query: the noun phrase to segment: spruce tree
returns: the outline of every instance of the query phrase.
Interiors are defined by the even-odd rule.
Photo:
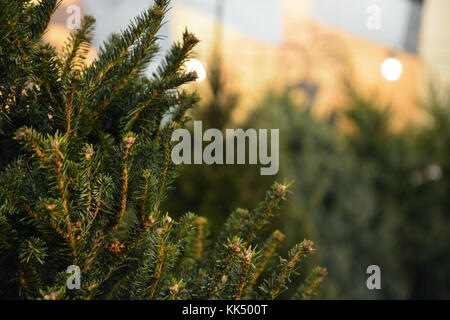
[[[156,71],[149,77],[143,73],[149,62],[158,52],[158,31],[169,4],[167,0],[156,0],[150,8],[134,19],[127,29],[110,37],[101,48],[97,59],[89,65],[84,60],[94,22],[93,17],[84,17],[81,27],[71,35],[62,54],[57,54],[54,47],[43,42],[41,38],[59,2],[55,0],[28,1],[1,0],[0,85],[0,130],[1,162],[0,183],[0,297],[4,299],[193,299],[275,299],[286,289],[292,275],[297,273],[301,261],[314,251],[311,241],[305,240],[289,251],[287,258],[273,264],[277,246],[284,238],[278,230],[259,245],[260,236],[288,191],[289,184],[275,183],[255,210],[238,209],[232,213],[215,242],[209,241],[207,220],[188,212],[177,222],[159,209],[178,170],[169,157],[172,149],[171,134],[189,119],[184,115],[198,100],[197,93],[186,93],[180,86],[196,79],[196,74],[185,71],[182,66],[199,40],[186,30],[180,42],[173,44]],[[327,270],[319,267],[297,291],[295,297],[308,299]],[[68,281],[77,268],[80,272],[80,288],[69,288]]]

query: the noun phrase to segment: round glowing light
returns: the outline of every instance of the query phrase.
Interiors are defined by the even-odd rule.
[[[401,63],[398,59],[392,58],[388,58],[383,61],[383,62],[381,66],[381,72],[384,78],[389,81],[393,82],[398,80],[401,76],[403,71],[403,68]]]
[[[200,60],[194,58],[185,62],[185,66],[188,72],[196,72],[198,77],[197,77],[196,81],[199,82],[203,81],[206,77],[206,72],[205,68]]]

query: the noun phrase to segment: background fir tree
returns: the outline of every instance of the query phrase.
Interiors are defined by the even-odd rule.
[[[378,102],[376,96],[366,97],[350,86],[346,102],[332,118],[318,119],[307,105],[296,100],[296,90],[288,89],[281,93],[271,93],[264,97],[249,115],[244,128],[280,128],[280,176],[290,176],[295,182],[291,188],[292,193],[278,217],[274,219],[274,226],[283,230],[287,237],[279,246],[285,250],[299,240],[298,235],[313,238],[322,250],[307,261],[305,267],[318,263],[328,266],[327,286],[318,293],[320,298],[369,299],[447,298],[449,278],[444,270],[448,269],[450,224],[448,212],[448,194],[449,173],[448,169],[449,117],[450,108],[448,97],[440,98],[432,92],[423,102],[423,110],[427,115],[427,125],[417,124],[405,128],[393,130],[391,110],[396,106],[387,107]],[[202,175],[198,182],[206,192],[194,192],[190,180],[182,173],[177,182],[176,198],[171,201],[172,212],[179,212],[185,204],[191,210],[210,214],[210,222],[218,227],[224,216],[216,216],[214,209],[221,201],[220,196],[232,190],[240,190],[231,197],[232,201],[251,207],[262,192],[271,182],[271,177],[260,176],[256,166],[236,167],[225,167],[222,174],[227,185],[217,184],[213,190],[208,184],[209,177],[216,177],[221,166],[204,166],[188,167],[189,176]],[[375,263],[383,269],[383,290],[366,290],[366,267]],[[337,124],[346,124],[343,131]],[[210,194],[206,200],[204,193]]]
[[[364,169],[358,171],[357,161],[346,146],[346,141],[342,134],[329,119],[319,120],[312,113],[311,108],[304,104],[298,103],[293,97],[296,90],[286,89],[282,94],[269,94],[249,117],[248,126],[260,128],[277,127],[285,139],[280,139],[280,175],[288,175],[296,180],[292,188],[292,194],[281,215],[286,219],[276,219],[276,225],[284,230],[289,240],[283,244],[289,246],[297,234],[315,235],[321,246],[327,246],[328,254],[315,255],[313,264],[320,261],[328,266],[332,265],[327,285],[321,297],[336,298],[376,298],[377,292],[367,290],[365,268],[373,261],[380,261],[373,253],[371,249],[373,237],[380,230],[370,231],[369,222],[374,216],[373,205],[374,201],[370,187],[370,177]],[[390,290],[384,287],[383,292]],[[271,182],[266,179],[266,184]]]
[[[164,208],[176,215],[181,215],[187,209],[206,217],[211,223],[210,227],[214,234],[219,232],[229,213],[233,211],[236,206],[252,207],[257,204],[253,191],[247,183],[250,179],[245,177],[259,175],[259,169],[251,165],[226,166],[220,165],[192,165],[183,167],[180,171],[180,176],[174,183],[174,190],[168,195],[169,200],[164,204]],[[203,130],[214,128],[220,130],[225,135],[226,128],[233,128],[237,126],[232,120],[232,114],[239,102],[239,95],[231,90],[228,85],[229,78],[224,69],[224,64],[219,50],[214,50],[210,59],[207,78],[207,89],[202,95],[202,99],[198,106],[191,111],[193,118],[201,120]],[[259,198],[263,195],[265,190],[270,187],[271,182],[265,185],[266,189],[260,189]],[[192,126],[188,124],[192,139],[194,135]],[[254,182],[255,186],[262,181],[259,179]],[[243,185],[238,181],[244,181]],[[219,193],[213,190],[220,190]]]
[[[198,101],[197,95],[186,93],[179,86],[196,79],[196,74],[184,72],[183,64],[198,41],[188,30],[183,34],[182,41],[173,45],[151,78],[144,75],[147,64],[158,52],[158,31],[168,7],[168,1],[158,0],[119,34],[112,35],[103,45],[96,60],[88,66],[84,60],[94,22],[92,17],[85,17],[80,28],[70,36],[63,55],[58,55],[51,45],[42,43],[41,37],[59,1],[45,0],[38,2],[1,0],[0,87],[0,145],[2,151],[0,181],[0,297],[10,299],[116,299],[273,299],[282,294],[304,258],[314,252],[312,241],[304,240],[292,248],[285,259],[272,263],[278,243],[285,237],[277,230],[262,245],[258,245],[259,239],[287,192],[289,185],[276,183],[269,189],[264,200],[253,210],[238,209],[231,214],[215,244],[208,241],[208,225],[204,218],[187,213],[176,222],[160,209],[171,183],[176,175],[176,168],[170,159],[172,132],[186,123],[185,113]],[[298,288],[295,297],[307,299],[326,273],[324,268],[314,270],[307,282]],[[75,265],[81,270],[81,289],[69,290],[66,284],[68,267]]]
[[[446,194],[449,177],[447,171],[448,159],[445,155],[450,140],[446,132],[450,109],[447,96],[441,99],[431,92],[422,104],[429,118],[427,126],[417,124],[395,130],[391,124],[393,107],[385,106],[378,102],[376,97],[365,97],[350,85],[347,89],[348,98],[346,104],[331,119],[317,119],[306,106],[294,101],[292,90],[267,96],[249,117],[248,127],[278,127],[285,138],[280,140],[280,174],[295,178],[291,196],[280,216],[289,219],[275,219],[274,224],[285,231],[287,238],[295,241],[295,234],[299,233],[315,239],[322,250],[309,263],[325,264],[331,270],[321,297],[361,299],[447,298],[449,278],[444,271],[448,265],[448,239],[450,224]],[[376,261],[383,271],[383,282],[388,284],[381,290],[368,291],[365,284],[367,267]],[[338,128],[337,124],[345,123],[346,129]]]
[[[391,130],[391,108],[376,105],[376,99],[369,100],[351,90],[353,103],[346,113],[354,129],[347,136],[349,146],[360,162],[371,175],[371,187],[375,202],[374,210],[376,214],[371,222],[371,229],[380,230],[377,234],[392,235],[388,243],[381,243],[380,247],[371,250],[385,257],[387,266],[389,261],[397,263],[398,276],[391,279],[402,298],[422,299],[436,298],[445,299],[450,296],[449,286],[450,278],[445,271],[449,267],[450,220],[448,198],[448,184],[450,180],[448,169],[448,149],[450,138],[448,134],[450,107],[448,95],[439,98],[432,89],[422,103],[422,110],[429,120],[427,125],[411,126],[398,130]],[[387,251],[381,248],[391,248]]]

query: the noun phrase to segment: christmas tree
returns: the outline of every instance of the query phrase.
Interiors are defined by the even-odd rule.
[[[207,220],[188,212],[176,222],[160,209],[178,169],[169,158],[172,150],[171,134],[188,120],[185,114],[198,100],[196,93],[187,93],[179,87],[197,78],[195,73],[185,71],[183,65],[199,40],[186,30],[180,43],[173,44],[156,71],[149,77],[144,74],[147,65],[158,52],[158,32],[169,3],[164,0],[157,0],[122,32],[111,36],[103,45],[96,60],[88,65],[84,60],[94,22],[93,17],[84,17],[81,27],[69,37],[63,55],[57,54],[53,46],[43,43],[41,38],[58,4],[58,0],[26,1],[1,0],[0,87],[0,145],[2,151],[0,181],[0,297],[4,299],[240,299],[275,299],[286,289],[291,277],[298,272],[300,262],[314,251],[311,241],[305,240],[293,247],[285,258],[274,264],[277,246],[285,237],[277,230],[259,245],[260,236],[288,191],[289,184],[274,183],[264,199],[254,210],[238,209],[231,214],[214,244],[209,240]],[[318,267],[296,291],[294,298],[309,299],[327,270]]]
[[[280,143],[280,175],[295,179],[295,183],[290,189],[291,195],[271,225],[285,232],[286,238],[280,245],[280,250],[286,250],[304,237],[313,238],[321,250],[305,262],[304,268],[316,264],[326,265],[333,272],[327,279],[327,285],[318,293],[320,298],[345,299],[421,299],[449,297],[448,278],[450,222],[448,212],[449,177],[450,105],[449,95],[442,97],[432,91],[423,101],[422,111],[428,116],[425,124],[413,124],[404,128],[392,129],[394,105],[389,109],[375,96],[366,96],[352,86],[347,86],[348,99],[330,118],[318,118],[311,107],[298,101],[296,89],[288,88],[280,93],[270,93],[259,102],[250,114],[244,128],[283,128]],[[271,183],[272,177],[264,177],[250,167],[217,167],[205,165],[186,167],[177,180],[178,189],[170,193],[170,212],[180,211],[184,206],[203,215],[211,214],[210,221],[219,227],[222,218],[213,210],[223,203],[220,198],[225,195],[230,202],[252,207],[265,187]],[[383,270],[382,281],[387,284],[380,290],[368,290],[366,268],[375,263]],[[203,196],[201,189],[192,188],[194,183],[207,185],[205,189],[214,187],[214,195]],[[220,96],[217,101],[204,103],[205,110],[220,104]],[[203,117],[213,118],[215,112],[204,112]],[[227,92],[227,87],[222,87],[220,92]],[[346,130],[339,129],[343,123]]]
[[[184,208],[206,217],[210,222],[211,232],[220,232],[220,228],[227,218],[227,213],[232,211],[237,206],[253,207],[266,188],[270,186],[274,178],[266,179],[270,182],[260,189],[263,178],[259,173],[259,167],[252,165],[226,166],[214,165],[205,165],[185,166],[180,172],[179,178],[174,182],[174,190],[168,196],[168,200],[163,207],[170,212],[183,212]],[[194,118],[202,120],[203,131],[212,128],[220,130],[225,137],[226,129],[236,127],[232,120],[232,112],[238,107],[239,95],[230,89],[229,82],[229,76],[226,72],[222,55],[216,48],[212,53],[208,64],[207,89],[203,92],[201,101],[196,108],[191,111]],[[194,127],[188,125],[192,138],[194,135]],[[255,196],[254,188],[258,188],[260,192]],[[255,185],[251,186],[248,182],[253,180]],[[204,190],[215,190],[205,194]],[[193,137],[190,144],[194,144]],[[235,145],[235,154],[237,154],[237,149]],[[223,201],[224,197],[228,201]]]

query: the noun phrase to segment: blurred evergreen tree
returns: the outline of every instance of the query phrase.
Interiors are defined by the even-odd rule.
[[[450,105],[448,97],[439,98],[432,91],[423,103],[424,109],[428,114],[430,120],[428,126],[411,126],[398,130],[391,130],[389,109],[380,108],[372,101],[365,99],[351,91],[353,104],[346,114],[352,122],[354,131],[348,135],[349,146],[361,162],[372,170],[372,187],[376,202],[376,214],[378,219],[373,222],[380,227],[383,220],[387,222],[393,235],[393,251],[390,260],[397,260],[401,268],[397,279],[387,282],[387,286],[403,286],[404,295],[400,296],[413,299],[434,298],[450,298],[450,275],[448,275],[450,256],[450,232],[449,189]],[[384,238],[388,232],[381,228],[380,239]],[[395,275],[393,270],[386,268],[390,275]]]
[[[328,265],[330,271],[326,286],[319,296],[325,298],[391,299],[410,298],[449,298],[450,277],[446,274],[449,264],[449,159],[449,100],[428,99],[427,109],[432,120],[428,127],[412,126],[399,130],[392,130],[390,109],[379,105],[375,97],[365,98],[354,89],[349,88],[347,105],[331,119],[318,119],[311,114],[310,106],[295,102],[291,88],[280,94],[268,94],[249,116],[245,128],[280,128],[280,176],[294,179],[291,197],[274,221],[276,227],[283,229],[291,242],[300,234],[316,239],[323,251],[308,262]],[[177,196],[185,199],[192,208],[206,214],[218,206],[241,202],[251,204],[270,182],[271,177],[260,177],[256,166],[192,166],[186,169],[191,178],[196,175],[205,192],[191,192],[194,188],[182,173]],[[382,290],[368,290],[366,268],[373,264],[380,265],[382,273]],[[212,113],[206,108],[199,118],[210,124]],[[223,198],[232,189],[231,203],[224,204]],[[338,129],[334,123],[343,121],[349,130]],[[221,216],[210,216],[213,224],[222,220]],[[219,187],[211,195],[213,185]],[[205,201],[204,193],[208,194],[209,201]],[[290,246],[289,240],[282,245]],[[207,181],[215,181],[210,186]]]
[[[369,291],[366,286],[366,267],[377,261],[383,261],[387,250],[393,250],[388,229],[382,240],[376,237],[382,233],[381,226],[374,226],[374,221],[378,219],[376,213],[375,199],[371,187],[371,174],[368,168],[360,167],[358,161],[349,148],[343,134],[334,126],[333,121],[319,120],[311,114],[311,107],[294,102],[292,90],[288,89],[280,95],[269,95],[249,117],[248,127],[273,128],[280,128],[280,175],[295,179],[292,189],[293,195],[277,219],[278,227],[283,228],[287,235],[295,238],[296,234],[314,234],[320,243],[327,246],[327,255],[318,255],[314,258],[328,263],[330,271],[327,281],[327,290],[321,297],[342,298],[370,298],[393,297],[396,293]],[[382,219],[383,227],[386,222]]]
[[[181,214],[185,208],[208,218],[212,221],[211,228],[215,235],[227,216],[236,206],[252,207],[257,204],[254,190],[257,186],[261,196],[264,192],[260,187],[259,171],[254,166],[244,165],[229,166],[219,165],[202,165],[187,165],[180,170],[180,177],[174,184],[174,189],[164,207],[170,212]],[[219,50],[214,50],[210,60],[207,79],[207,90],[204,94],[204,98],[197,108],[191,111],[194,118],[202,121],[203,131],[212,128],[219,129],[225,135],[225,128],[233,128],[232,114],[238,104],[239,95],[231,90],[228,85],[228,79],[223,66],[222,57]],[[193,130],[190,126],[191,136],[193,140]],[[271,182],[263,185],[269,187]]]

